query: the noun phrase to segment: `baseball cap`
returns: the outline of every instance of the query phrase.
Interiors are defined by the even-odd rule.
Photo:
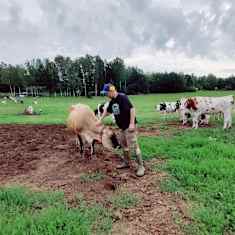
[[[109,91],[115,91],[116,90],[115,86],[109,83],[108,84],[104,84],[103,88],[101,92],[101,94],[107,95]]]

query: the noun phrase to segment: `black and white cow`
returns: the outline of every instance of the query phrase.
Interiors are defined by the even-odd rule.
[[[180,100],[175,101],[177,102],[162,102],[158,105],[156,107],[156,111],[157,111],[164,114],[169,113],[173,113],[177,111],[178,109],[179,111],[180,105]]]
[[[104,102],[102,103],[97,105],[97,107],[94,111],[95,115],[99,118],[101,118],[102,115],[105,109],[106,110],[108,108],[109,102],[107,101],[108,102]],[[111,114],[113,123],[115,123],[115,119],[113,114],[112,116]]]
[[[199,120],[199,125],[208,125],[209,123],[210,115],[206,114],[201,114]],[[192,115],[191,113],[186,111],[183,115],[184,115],[183,119],[180,119],[180,121],[182,121],[184,126],[186,124],[192,119]]]

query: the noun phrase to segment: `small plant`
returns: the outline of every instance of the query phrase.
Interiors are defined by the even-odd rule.
[[[124,191],[120,191],[110,199],[110,201],[112,204],[114,208],[123,208],[127,209],[130,208],[135,207],[140,200],[139,199],[137,196],[130,192]]]
[[[83,184],[84,183],[90,182],[97,181],[104,179],[104,174],[101,172],[93,172],[95,173],[90,173],[84,174],[80,176],[80,180]]]

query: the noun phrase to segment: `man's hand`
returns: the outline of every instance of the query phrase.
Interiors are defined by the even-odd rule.
[[[135,129],[135,124],[131,123],[130,122],[129,129],[130,131],[134,131]]]

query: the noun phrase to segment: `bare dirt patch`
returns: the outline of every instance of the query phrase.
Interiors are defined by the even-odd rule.
[[[38,190],[62,190],[71,205],[76,205],[76,194],[81,193],[87,201],[91,201],[100,202],[109,207],[109,200],[116,192],[120,188],[126,188],[131,192],[137,195],[141,200],[135,208],[119,210],[120,218],[114,223],[113,234],[182,234],[179,226],[175,223],[174,218],[176,211],[183,217],[182,206],[182,200],[176,198],[173,194],[161,192],[159,186],[161,180],[165,177],[164,173],[158,173],[151,171],[152,164],[159,164],[157,160],[146,162],[146,175],[141,178],[136,178],[134,169],[117,170],[115,166],[120,163],[120,159],[118,155],[106,151],[99,145],[96,146],[96,157],[90,160],[82,159],[78,151],[76,150],[74,137],[67,133],[64,125],[0,125],[0,185],[23,185]],[[151,129],[140,128],[139,133],[145,136],[158,135],[161,133],[155,127]],[[91,181],[80,180],[82,176],[91,174],[95,172],[102,175],[102,179]]]
[[[124,217],[121,220],[115,223],[113,229],[113,235],[119,235],[117,234],[127,235],[132,234],[130,235],[169,234],[183,234],[182,229],[175,223],[179,219],[185,223],[190,220],[189,219],[186,214],[181,208],[185,208],[185,202],[179,198],[179,196],[174,194],[161,191],[160,186],[160,181],[167,176],[163,173],[158,173],[154,172],[149,169],[148,174],[144,177],[138,180],[131,178],[121,187],[129,191],[130,191],[141,199],[139,204],[135,208],[125,209],[121,209],[119,213]],[[161,163],[159,160],[150,161],[148,165]]]

